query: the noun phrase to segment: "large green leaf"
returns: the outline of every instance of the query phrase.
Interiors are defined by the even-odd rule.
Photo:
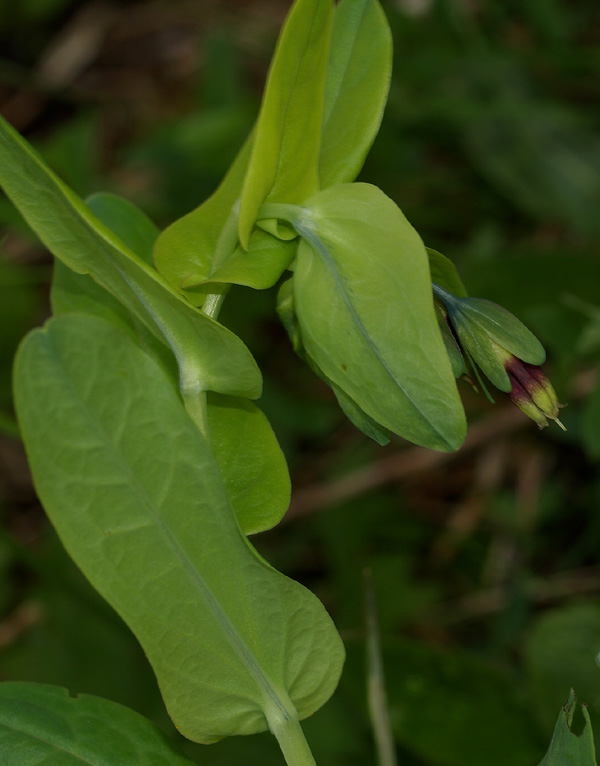
[[[342,0],[336,8],[327,73],[322,141],[319,162],[320,183],[322,188],[354,180],[361,168],[368,151],[378,131],[388,94],[392,65],[392,39],[386,18],[377,0]]]
[[[0,683],[0,750],[3,766],[114,766],[128,764],[139,766],[191,766],[192,762],[182,756],[162,732],[148,720],[126,707],[99,697],[87,695],[71,697],[66,689],[48,685],[12,682]]]
[[[584,724],[582,732],[576,733],[573,729],[573,721],[577,706],[577,700],[572,689],[569,698],[559,715],[548,751],[538,766],[596,766],[595,749],[591,724],[587,707],[582,705],[581,710]]]
[[[182,391],[193,393],[204,390],[214,390],[224,393],[255,398],[260,395],[261,387],[260,373],[250,353],[241,340],[225,328],[195,309],[178,295],[162,278],[93,215],[83,202],[53,174],[31,148],[5,121],[0,120],[0,184],[26,220],[53,254],[77,273],[90,275],[110,292],[153,332],[171,347],[178,361]]]
[[[293,280],[295,307],[303,346],[318,368],[376,423],[419,444],[442,450],[457,449],[465,436],[465,419],[452,372],[435,316],[426,251],[418,235],[395,204],[377,188],[366,184],[346,184],[328,188],[310,198],[297,213],[295,225],[303,240],[299,248]]]
[[[207,412],[211,446],[216,458],[231,502],[241,527],[246,534],[256,533],[272,527],[279,521],[289,505],[291,488],[287,464],[268,421],[261,411],[246,399],[215,394],[208,397]],[[145,351],[158,361],[176,386],[177,372],[174,359],[168,348],[158,341],[128,310],[88,275],[76,273],[57,260],[54,270],[51,295],[53,313],[83,313],[101,316],[127,331]],[[105,225],[120,232],[125,243],[133,249],[134,245],[149,258],[155,237],[155,231],[145,215],[130,203],[113,195],[98,194],[88,201]]]
[[[324,93],[329,47],[333,17],[333,3],[329,0],[296,0],[281,33],[270,69],[256,129],[255,140],[241,198],[239,226],[239,237],[243,247],[248,248],[251,231],[263,202],[299,203],[319,189],[318,167],[323,115]]]
[[[341,641],[321,604],[309,591],[273,570],[255,552],[239,529],[209,445],[192,423],[160,367],[134,344],[128,335],[98,317],[66,315],[54,319],[28,336],[17,355],[15,373],[16,408],[38,494],[68,551],[92,583],[126,621],[140,641],[154,669],[169,712],[182,734],[199,742],[211,742],[230,734],[243,734],[295,725],[296,717],[308,716],[327,700],[337,683],[343,658]]]

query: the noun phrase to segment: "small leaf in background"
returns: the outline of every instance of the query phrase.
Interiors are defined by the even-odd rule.
[[[336,6],[327,71],[323,131],[319,162],[319,175],[321,188],[352,181],[356,178],[378,131],[387,99],[391,77],[392,55],[392,38],[386,18],[377,0],[343,0]]]
[[[77,766],[82,763],[88,766],[115,766],[129,764],[137,766],[192,766],[192,761],[186,759],[158,728],[145,718],[124,706],[98,697],[87,695],[71,697],[66,689],[50,685],[14,682],[0,683],[0,750],[3,766]]]
[[[303,204],[296,226],[303,240],[299,247],[293,279],[294,301],[302,343],[307,354],[324,375],[380,426],[424,446],[444,450],[457,449],[465,436],[465,419],[452,372],[435,316],[426,251],[418,235],[395,204],[377,188],[367,184],[344,184],[319,192]]]
[[[286,461],[268,420],[259,408],[246,399],[233,398],[210,393],[208,397],[208,420],[210,443],[226,487],[228,497],[244,534],[252,534],[270,529],[278,523],[289,506],[291,485]]]
[[[154,669],[169,713],[184,736],[208,744],[230,734],[249,734],[309,716],[327,700],[337,685],[344,654],[339,636],[320,602],[299,584],[279,574],[255,553],[237,524],[210,447],[193,424],[162,370],[124,333],[98,317],[67,315],[52,319],[44,330],[33,331],[22,344],[15,364],[16,405],[35,484],[45,508],[65,547],[90,581],[125,620],[142,645]],[[152,562],[152,577],[148,578],[148,562]]]
[[[538,766],[596,766],[594,741],[591,724],[586,704],[582,704],[580,708],[583,720],[583,731],[574,731],[574,718],[577,708],[577,699],[572,689],[569,698],[559,715],[554,732],[548,751]]]
[[[329,0],[296,0],[282,30],[272,62],[257,124],[254,145],[244,184],[240,207],[239,236],[242,246],[247,249],[251,231],[263,202],[299,203],[319,189],[318,167],[323,117],[324,92],[333,15],[333,3]]]

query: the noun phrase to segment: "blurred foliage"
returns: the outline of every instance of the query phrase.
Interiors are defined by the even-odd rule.
[[[600,378],[600,131],[600,16],[593,0],[506,0],[391,0],[385,4],[395,41],[395,74],[385,121],[362,175],[396,200],[427,243],[455,260],[470,293],[499,301],[532,327],[549,351],[547,369],[563,402],[566,435],[554,428],[540,432],[502,400],[493,407],[460,384],[472,428],[467,445],[454,456],[438,455],[396,441],[381,450],[347,424],[329,393],[293,354],[274,314],[275,295],[233,288],[221,318],[249,344],[265,374],[264,406],[289,459],[296,491],[288,523],[253,540],[269,561],[316,592],[332,612],[348,647],[348,662],[338,693],[305,727],[319,766],[375,763],[364,690],[363,567],[370,567],[377,591],[391,719],[402,764],[417,766],[489,765],[534,766],[541,760],[571,685],[588,705],[598,744],[600,740]],[[0,1],[0,108],[82,196],[100,189],[118,192],[142,206],[161,227],[196,206],[215,187],[253,121],[271,50],[287,0],[164,0],[103,5],[72,0]],[[10,365],[19,337],[46,317],[50,261],[5,200],[0,202],[0,481],[0,677],[57,683],[128,704],[172,731],[144,656],[125,627],[91,590],[66,557],[36,502],[10,410]],[[202,764],[281,763],[273,738],[260,736],[188,749]]]

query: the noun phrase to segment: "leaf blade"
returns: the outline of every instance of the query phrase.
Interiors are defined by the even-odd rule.
[[[109,766],[118,763],[135,763],[141,766],[155,766],[161,764],[172,766],[191,766],[192,762],[180,754],[173,744],[155,725],[132,710],[111,701],[90,695],[70,696],[66,689],[49,685],[18,682],[2,682],[0,686],[0,747],[6,766],[35,766],[42,762],[47,766]]]
[[[324,375],[341,389],[369,416],[382,426],[423,446],[445,450],[459,448],[467,425],[435,316],[426,253],[422,242],[395,204],[378,189],[367,184],[344,184],[321,191],[305,202],[303,219],[296,226],[304,239],[299,248],[293,280],[295,304],[304,348]]]
[[[247,249],[250,234],[260,208],[264,201],[291,203],[301,202],[318,188],[318,161],[322,123],[324,91],[329,43],[333,18],[333,5],[331,0],[296,0],[280,35],[269,73],[256,129],[256,136],[241,198],[239,226],[239,238],[243,247]]]
[[[376,0],[342,0],[336,8],[332,36],[325,93],[324,121],[319,163],[320,188],[353,181],[358,174],[378,131],[387,99],[391,79],[392,61],[392,39],[385,15]]]
[[[170,346],[178,361],[182,390],[216,390],[222,393],[256,398],[260,395],[262,384],[260,373],[249,351],[238,337],[194,308],[173,291],[165,281],[139,257],[128,249],[111,230],[102,224],[73,192],[53,174],[25,141],[4,120],[0,120],[0,184],[29,224],[52,253],[78,274],[88,273],[127,307],[160,339]]]
[[[267,727],[265,710],[275,705],[284,717],[309,715],[329,697],[337,683],[344,655],[339,638],[319,601],[304,588],[274,571],[255,553],[237,525],[209,447],[184,410],[161,369],[123,333],[98,317],[69,315],[52,319],[44,330],[33,331],[20,348],[15,366],[16,406],[36,486],[43,503],[67,550],[95,587],[123,617],[142,644],[155,671],[170,714],[185,737],[207,743],[231,734],[259,732]]]

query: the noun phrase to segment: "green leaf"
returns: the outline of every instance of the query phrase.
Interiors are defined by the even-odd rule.
[[[53,313],[95,313],[130,331],[135,325],[139,333],[145,326],[136,321],[130,310],[89,275],[74,272],[57,259],[54,264],[51,291],[51,302]],[[125,245],[150,263],[153,243],[159,231],[146,215],[129,201],[116,195],[107,193],[96,193],[86,200],[87,205],[101,222],[119,236]],[[144,335],[148,337],[152,334],[147,330]]]
[[[55,315],[67,313],[86,313],[102,317],[125,330],[135,338],[139,345],[158,361],[173,380],[177,383],[177,368],[175,359],[169,348],[160,340],[124,305],[89,275],[76,273],[59,260],[55,260],[50,295],[52,310]],[[102,223],[119,235],[126,246],[143,256],[147,262],[151,263],[152,246],[159,231],[146,215],[129,201],[112,194],[98,193],[87,199],[86,203]]]
[[[247,400],[215,394],[209,397],[208,410],[211,444],[227,489],[227,493],[243,531],[247,534],[263,531],[277,524],[289,506],[291,488],[287,464],[268,421],[260,410]],[[52,287],[52,305],[55,313],[91,313],[105,318],[129,332],[139,345],[161,364],[171,379],[176,380],[176,371],[167,348],[161,344],[115,299],[87,275],[76,274],[60,262],[56,262]],[[113,195],[95,195],[92,201],[101,220],[113,230],[118,226],[128,239],[125,244],[132,246],[136,237],[139,246],[150,254],[152,247],[152,229],[143,223],[145,216],[131,204]],[[127,220],[133,221],[136,225],[127,228]],[[262,233],[275,243],[273,236]],[[128,214],[126,219],[120,215],[124,212]]]
[[[228,497],[244,534],[252,534],[272,528],[278,523],[289,506],[291,486],[287,464],[269,422],[261,410],[248,400],[209,394],[208,401],[208,419],[210,444],[216,458],[227,492]]]
[[[0,123],[0,184],[29,224],[52,253],[76,273],[89,274],[124,305],[160,339],[169,345],[178,361],[182,393],[214,390],[227,394],[257,398],[260,394],[262,384],[260,373],[250,353],[240,339],[182,299],[162,278],[93,215],[81,200],[49,170],[31,148],[3,119]]]
[[[160,234],[155,244],[154,259],[157,269],[178,292],[186,285],[186,294],[193,303],[201,306],[208,291],[205,287],[197,290],[190,289],[205,282],[213,272],[225,263],[236,247],[239,211],[235,208],[240,196],[252,148],[252,138],[248,138],[221,184],[212,196],[197,208],[173,223]]]
[[[380,426],[424,446],[445,450],[457,449],[465,435],[465,419],[452,372],[435,316],[426,252],[418,235],[395,204],[377,188],[366,184],[349,184],[328,188],[307,200],[295,224],[303,240],[299,247],[293,279],[295,307],[303,346],[318,368]]]
[[[152,253],[154,244],[159,234],[159,230],[145,213],[128,200],[112,193],[99,192],[92,195],[86,199],[86,204],[97,218],[115,233],[128,248],[139,256],[149,265],[153,266]]]
[[[283,241],[260,229],[255,229],[250,236],[249,245],[247,250],[238,245],[228,260],[205,279],[199,279],[200,275],[193,275],[181,283],[183,288],[200,284],[215,285],[219,283],[243,285],[255,289],[266,289],[275,285],[283,273],[294,259],[298,244],[297,240],[291,240]]]
[[[256,136],[241,199],[239,227],[239,238],[243,247],[247,249],[251,232],[261,206],[265,202],[301,203],[319,188],[318,167],[323,115],[324,91],[333,16],[333,3],[329,0],[296,0],[281,33],[270,69],[256,129]]]
[[[55,318],[28,336],[17,354],[15,373],[16,407],[37,491],[67,550],[91,582],[125,620],[143,646],[156,674],[167,709],[182,734],[205,744],[231,734],[247,734],[289,724],[312,713],[326,701],[337,684],[343,658],[341,641],[321,604],[308,590],[276,572],[254,551],[238,527],[210,447],[188,416],[161,369],[124,333],[98,317],[68,315]]]
[[[183,756],[156,726],[140,715],[126,707],[102,698],[88,695],[70,696],[66,689],[43,684],[5,682],[0,684],[0,748],[3,766],[116,766],[120,764],[134,764],[138,766],[191,766],[192,762]]]
[[[389,89],[392,65],[392,38],[385,16],[377,0],[342,0],[336,8],[329,56],[325,94],[324,122],[319,163],[320,185],[324,188],[340,183],[352,181],[358,174],[379,129]]]
[[[452,261],[437,251],[430,248],[426,248],[429,261],[429,265],[432,282],[438,284],[450,293],[458,297],[463,297],[467,296],[467,291]]]
[[[577,699],[572,689],[569,698],[559,715],[554,732],[548,751],[538,766],[596,766],[595,750],[591,724],[586,704],[580,707],[584,722],[583,732],[577,734],[572,730],[573,720],[577,705]]]

